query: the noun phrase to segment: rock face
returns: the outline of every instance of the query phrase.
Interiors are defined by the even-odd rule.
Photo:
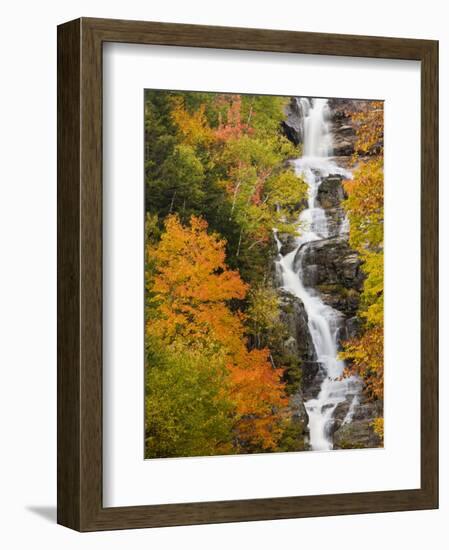
[[[356,142],[357,138],[356,131],[356,126],[352,121],[349,113],[359,110],[360,107],[357,101],[348,99],[346,100],[330,98],[328,102],[332,124],[333,146],[333,154],[336,156],[348,156],[353,155],[356,151]]]
[[[344,189],[342,176],[329,176],[323,180],[319,187],[316,199],[317,204],[325,210],[329,235],[338,235],[343,232],[345,220],[345,212],[342,206],[342,201],[347,198]]]
[[[346,199],[346,194],[343,188],[342,181],[342,177],[337,175],[331,175],[322,181],[319,187],[317,195],[317,201],[320,206],[327,211],[331,209],[337,209],[342,210],[341,205],[342,200]]]
[[[361,400],[354,408],[348,422],[348,413],[350,410],[350,403],[344,402],[338,405],[334,415],[333,435],[334,447],[336,449],[375,448],[381,446],[381,442],[373,427],[373,419],[382,414],[382,402],[367,402],[362,393],[360,391],[359,395]]]
[[[309,433],[308,428],[309,418],[304,404],[305,400],[301,390],[299,390],[290,397],[290,402],[289,407],[292,414],[292,421],[290,430],[293,436],[291,441],[288,446],[289,450],[296,451],[306,450],[308,447]]]
[[[279,242],[280,240],[281,246],[280,253],[284,256],[290,252],[292,252],[296,247],[295,237],[293,234],[287,233],[279,233],[278,236]]]
[[[284,342],[284,351],[294,355],[302,362],[312,362],[316,360],[316,356],[311,336],[308,327],[308,317],[302,301],[298,298],[287,292],[279,290],[280,300],[280,319],[286,329],[287,338]]]
[[[341,350],[343,340],[359,337],[363,323],[358,315],[358,310],[365,277],[362,268],[362,261],[357,252],[348,245],[348,224],[342,202],[346,199],[342,175],[330,174],[320,182],[316,198],[316,205],[325,211],[328,237],[303,244],[296,252],[294,260],[294,270],[300,272],[303,285],[320,296],[323,302],[336,310],[337,344]],[[300,450],[307,449],[308,432],[307,427],[309,421],[304,403],[318,397],[326,372],[318,360],[308,326],[308,317],[304,305],[300,299],[282,289],[282,274],[278,265],[278,271],[272,276],[280,298],[280,319],[285,329],[282,353],[284,357],[291,357],[293,361],[288,362],[287,379],[296,383],[296,388],[290,397],[290,407],[293,418],[288,450]],[[328,429],[333,438],[334,448],[341,449],[378,447],[381,443],[373,428],[373,420],[382,414],[382,402],[369,403],[363,393],[362,382],[356,378],[349,380],[344,402],[337,405]],[[337,164],[348,169],[352,167],[357,138],[357,124],[351,120],[350,113],[361,109],[361,102],[354,100],[329,99],[328,103],[333,142],[333,151]],[[308,108],[307,98],[292,98],[286,109],[286,118],[283,124],[284,133],[295,144],[302,144],[304,140],[304,115]],[[284,256],[297,248],[295,236],[278,234],[281,245],[280,254]],[[298,205],[298,217],[305,205]]]
[[[363,109],[365,101],[361,100],[334,98],[328,99],[329,119],[332,125],[333,151],[333,155],[339,157],[349,157],[356,152],[361,153],[356,147],[358,123],[352,119],[351,113],[357,112]],[[289,103],[285,109],[285,119],[282,124],[282,127],[286,137],[296,145],[302,144],[304,139],[304,109],[301,98],[292,97]],[[373,145],[368,155],[374,154],[383,143],[378,143]]]
[[[285,118],[282,123],[283,130],[287,138],[296,145],[298,145],[303,142],[304,136],[303,121],[304,115],[302,107],[296,97],[292,97],[289,104],[285,107]]]
[[[357,113],[363,109],[365,102],[361,100],[345,99],[329,98],[328,103],[330,114],[330,118],[332,122],[333,146],[333,154],[336,156],[350,156],[356,152],[360,154],[366,154],[357,150],[356,144],[357,140],[357,135],[358,123],[351,118],[350,113]],[[367,154],[369,155],[377,153],[376,152],[383,143],[378,143],[373,145],[371,149]]]
[[[324,302],[342,313],[345,318],[345,330],[342,335],[349,333],[354,334],[358,326],[354,319],[360,300],[360,294],[363,287],[364,275],[361,269],[361,261],[357,253],[350,248],[345,237],[338,236],[309,243],[298,250],[295,259],[295,267],[302,270],[302,276],[304,285],[318,290]]]
[[[363,274],[360,269],[361,261],[357,253],[350,248],[345,237],[337,236],[308,243],[305,247],[301,247],[298,251],[295,258],[295,264],[298,268],[301,266],[303,270],[303,281],[306,286],[314,287],[325,284],[339,284],[348,289],[361,290],[363,282]]]

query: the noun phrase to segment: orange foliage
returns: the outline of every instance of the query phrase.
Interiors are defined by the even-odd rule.
[[[288,400],[283,390],[283,383],[281,382],[282,370],[272,368],[269,362],[269,352],[266,348],[262,349],[254,349],[249,352],[242,348],[236,357],[234,363],[229,365],[231,376],[230,384],[231,390],[231,395],[237,406],[238,421],[236,426],[239,437],[243,442],[248,442],[260,446],[264,449],[275,449],[283,430],[283,421],[286,417],[286,408],[288,404]]]
[[[345,345],[345,351],[341,353],[343,358],[351,359],[350,365],[347,368],[347,374],[352,374],[356,373],[362,377],[365,383],[365,388],[368,396],[378,399],[383,399],[384,350],[383,335],[383,325],[379,325],[367,330],[360,338],[347,341]]]
[[[156,250],[148,252],[157,264],[157,273],[152,286],[153,300],[159,304],[159,318],[152,323],[151,328],[158,336],[171,340],[177,335],[190,339],[207,337],[211,334],[220,340],[228,338],[231,329],[241,323],[238,315],[232,313],[227,307],[225,302],[232,299],[241,299],[245,297],[248,287],[240,278],[238,272],[228,270],[225,263],[225,242],[214,235],[210,235],[206,232],[207,222],[192,215],[190,227],[183,227],[176,215],[168,216],[165,222],[165,231]]]
[[[242,314],[231,310],[226,303],[233,299],[243,299],[249,288],[241,279],[237,271],[230,271],[225,264],[225,242],[216,235],[207,233],[207,222],[192,215],[190,227],[184,227],[177,216],[171,214],[165,221],[165,231],[157,248],[149,252],[156,262],[156,272],[151,288],[153,303],[157,304],[157,314],[147,322],[147,331],[156,335],[168,344],[179,338],[193,346],[203,341],[214,345],[226,355],[229,374],[229,394],[235,406],[236,419],[235,426],[238,445],[256,445],[266,449],[274,449],[281,435],[287,400],[281,378],[283,371],[272,367],[267,349],[248,350]]]
[[[240,95],[231,96],[232,102],[226,113],[226,122],[223,123],[220,116],[219,126],[215,132],[216,138],[222,141],[227,141],[230,139],[236,139],[240,137],[245,133],[251,133],[251,128],[248,123],[243,123],[241,119],[242,100]]]
[[[352,113],[352,120],[358,123],[356,149],[363,153],[379,153],[383,147],[383,142],[384,114],[382,101],[373,101],[364,105],[359,112]]]

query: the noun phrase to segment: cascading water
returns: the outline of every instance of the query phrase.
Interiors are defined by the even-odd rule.
[[[331,450],[333,446],[330,428],[334,412],[338,404],[346,400],[351,394],[354,396],[349,410],[343,423],[350,422],[358,401],[356,390],[357,382],[354,378],[342,378],[345,363],[338,358],[337,334],[341,323],[341,314],[323,302],[317,292],[304,286],[302,272],[302,259],[308,247],[308,243],[334,236],[329,234],[325,211],[320,207],[316,200],[319,187],[323,179],[331,175],[342,175],[348,178],[351,174],[339,166],[329,158],[332,153],[332,140],[329,126],[327,100],[317,98],[310,101],[302,97],[300,101],[304,118],[303,122],[304,134],[304,156],[294,161],[296,173],[302,176],[308,185],[308,201],[307,208],[301,212],[298,222],[299,235],[296,239],[296,248],[284,256],[280,255],[281,245],[276,232],[274,232],[279,252],[278,266],[282,277],[282,285],[285,290],[302,300],[308,316],[308,326],[318,362],[325,375],[316,398],[308,400],[305,405],[309,418],[310,450]],[[341,224],[340,233],[348,232],[348,220]]]

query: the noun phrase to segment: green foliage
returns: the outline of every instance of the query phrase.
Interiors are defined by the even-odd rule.
[[[272,347],[273,333],[283,327],[279,317],[279,297],[275,290],[271,287],[267,287],[259,285],[250,290],[248,298],[249,303],[246,311],[247,319],[247,325],[249,332],[253,335],[256,347]]]
[[[280,452],[295,452],[307,450],[305,448],[304,432],[306,427],[303,421],[295,418],[291,418],[288,422],[284,431],[277,450]]]
[[[204,216],[212,230],[220,231],[227,243],[228,264],[241,270],[243,276],[248,282],[264,280],[266,273],[272,228],[276,227],[283,231],[293,231],[288,221],[290,211],[305,197],[306,186],[284,161],[297,155],[297,151],[279,130],[286,98],[267,96],[245,96],[206,93],[147,91],[145,97],[146,167],[146,212],[159,213],[159,224],[168,213],[177,213],[184,224],[192,214]]]
[[[284,344],[288,336],[287,330],[280,318],[280,302],[278,294],[273,287],[262,284],[257,284],[250,289],[248,297],[248,304],[246,310],[246,325],[253,346],[259,348],[265,347],[270,349],[270,358],[275,367],[283,369],[283,378],[286,383],[286,392],[291,395],[297,392],[301,387],[302,373],[298,356],[287,351]]]
[[[157,210],[162,218],[174,211],[178,212],[183,220],[187,220],[191,215],[200,212],[204,195],[203,185],[204,181],[204,169],[193,148],[187,145],[178,144],[174,147],[171,155],[161,164],[160,176],[165,185],[161,186],[160,181],[148,181],[147,190],[147,197],[151,202],[152,210]]]
[[[145,114],[145,171],[146,179],[153,181],[161,181],[161,176],[160,171],[162,163],[170,156],[177,141],[176,136],[176,127],[172,121],[171,112],[172,106],[169,94],[153,90],[146,90],[144,110]]]
[[[147,345],[145,379],[145,458],[184,456],[203,456],[221,454],[231,451],[231,418],[232,404],[223,396],[226,383],[225,360],[216,351],[199,347],[195,348],[178,345],[166,348],[155,338],[147,337]]]
[[[278,298],[268,283],[274,250],[272,232],[275,228],[284,233],[294,232],[295,208],[306,198],[307,186],[293,171],[287,160],[298,155],[297,149],[282,135],[281,126],[286,99],[278,97],[188,92],[147,91],[145,95],[145,177],[146,237],[145,279],[146,289],[146,456],[192,456],[275,449],[282,438],[282,448],[294,450],[297,425],[293,425],[286,410],[287,395],[300,388],[299,360],[284,350],[285,328],[280,320]],[[220,298],[227,289],[217,283],[223,279],[233,286],[234,292]]]

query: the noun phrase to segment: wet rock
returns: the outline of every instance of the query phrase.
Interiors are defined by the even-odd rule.
[[[294,420],[303,424],[305,429],[307,427],[309,422],[309,418],[306,409],[304,405],[304,397],[301,390],[290,397],[290,400],[289,404],[292,415]]]
[[[355,448],[371,448],[381,446],[381,441],[374,431],[373,422],[376,418],[383,415],[383,406],[381,401],[368,401],[362,390],[362,382],[357,379],[352,384],[352,391],[347,392],[346,400],[338,404],[334,412],[332,429],[333,435],[334,448],[344,449]],[[355,405],[352,403],[355,397]]]
[[[355,315],[358,309],[360,302],[360,293],[355,290],[349,290],[340,285],[318,285],[317,289],[318,289],[320,296],[325,304],[340,312],[345,318],[350,317]],[[341,332],[340,339],[345,339],[346,329],[344,324],[340,329],[345,332]]]
[[[359,335],[361,330],[361,322],[357,315],[365,276],[361,268],[362,263],[357,253],[350,248],[347,239],[342,236],[310,242],[303,246],[298,252],[295,259],[296,268],[302,270],[302,277],[304,285],[319,294],[324,303],[340,313],[341,317],[338,321],[337,342],[340,351],[344,341]]]
[[[346,319],[343,326],[339,328],[337,335],[337,340],[340,345],[343,341],[359,337],[361,335],[362,323],[360,318],[355,315]],[[349,315],[354,307],[348,307],[348,304],[341,304],[341,307],[345,309],[346,314]],[[358,304],[359,299],[357,299]]]
[[[330,177],[324,178],[319,187],[317,194],[317,204],[325,210],[327,220],[328,232],[330,237],[336,236],[340,235],[343,223],[345,219],[345,212],[342,206],[342,202],[347,196],[343,187],[343,177],[338,175],[331,175]]]
[[[354,420],[353,422],[343,425],[338,429],[335,432],[333,437],[334,449],[341,449],[372,448],[383,447],[379,438],[375,433],[372,424],[372,420]]]
[[[333,419],[334,423],[333,426],[332,433],[336,431],[343,423],[348,414],[353,396],[350,398],[347,396],[346,400],[338,404],[334,412]]]
[[[330,176],[323,179],[319,187],[317,194],[317,202],[323,209],[327,209],[340,207],[341,201],[347,197],[342,185],[343,177],[341,176]]]
[[[330,208],[325,211],[326,215],[329,237],[333,237],[342,234],[342,227],[345,220],[345,211],[341,208]]]
[[[325,372],[322,366],[322,364],[316,361],[306,361],[302,363],[302,389],[305,400],[315,399],[320,392],[321,386],[325,376]]]
[[[354,154],[357,137],[356,134],[356,127],[349,114],[360,109],[360,105],[357,105],[357,102],[350,100],[331,98],[328,103],[332,125],[333,149],[334,156],[350,156]]]
[[[295,268],[298,269],[301,265],[303,272],[303,283],[308,287],[315,287],[318,285],[339,285],[347,289],[352,289],[360,292],[362,288],[364,277],[361,267],[361,261],[357,253],[351,249],[345,237],[339,236],[308,243],[299,249],[294,261]]]
[[[363,388],[363,384],[360,379],[354,377],[354,380],[348,381],[348,389],[344,401],[340,402],[336,407],[333,415],[334,425],[333,427],[334,431],[340,427],[343,423],[358,419],[359,419],[359,410],[365,405],[365,398],[362,392]]]
[[[287,138],[296,145],[298,145],[303,142],[304,137],[303,122],[304,114],[301,106],[296,97],[292,97],[285,109],[285,118],[282,122],[282,128]]]
[[[331,159],[339,165],[339,166],[348,170],[352,170],[354,167],[354,159],[352,155],[348,156],[341,155],[337,156],[331,157]]]
[[[277,288],[281,286],[283,281],[282,276],[282,270],[281,266],[277,263],[276,262],[272,262],[273,267],[269,274],[271,282],[272,281],[274,288]]]
[[[339,156],[348,156],[354,154],[355,150],[355,146],[354,142],[346,139],[338,138],[338,135],[334,134],[333,151],[334,155]]]
[[[346,338],[349,339],[357,338],[360,335],[361,331],[362,325],[360,318],[356,316],[354,316],[346,320]]]
[[[278,238],[281,244],[280,254],[283,256],[291,252],[297,247],[296,242],[296,236],[290,233],[279,233]]]
[[[283,344],[285,352],[296,355],[302,361],[314,361],[316,356],[313,344],[308,327],[308,317],[303,303],[300,299],[285,291],[279,290],[280,302],[280,320],[286,329],[287,336]]]

